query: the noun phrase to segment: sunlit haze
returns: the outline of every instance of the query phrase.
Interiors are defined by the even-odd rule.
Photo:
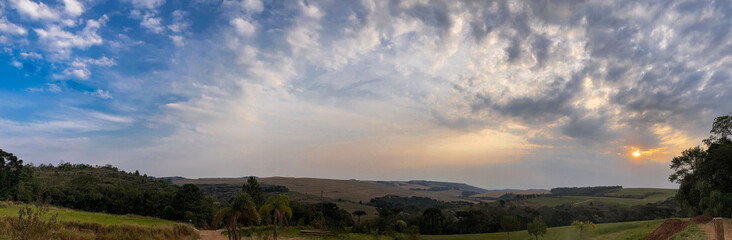
[[[668,1],[520,1],[385,1],[135,0],[0,0],[0,147],[30,163],[85,163],[97,165],[111,164],[127,171],[139,170],[153,176],[217,177],[278,176],[376,180],[425,180],[462,182],[488,189],[613,185],[676,188],[668,179],[670,159],[707,137],[714,117],[730,113],[732,100],[732,33],[732,3]]]

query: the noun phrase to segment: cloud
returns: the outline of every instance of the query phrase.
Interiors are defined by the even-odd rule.
[[[176,46],[180,46],[179,47],[184,45],[183,38],[182,36],[176,35],[171,35],[170,38]]]
[[[145,12],[141,19],[140,26],[145,28],[152,32],[157,33],[161,33],[164,29],[161,22],[162,22],[162,18],[160,17],[156,17],[156,14],[153,12]],[[135,11],[137,10],[132,10]]]
[[[60,27],[52,24],[47,26],[46,28],[39,28],[33,29],[38,36],[40,44],[41,42],[45,50],[51,54],[60,58],[67,58],[71,53],[71,49],[75,48],[82,49],[86,49],[95,45],[101,45],[103,41],[102,37],[97,32],[106,22],[108,19],[106,15],[103,15],[100,19],[96,20],[92,19],[87,20],[84,28],[75,34],[64,30]]]
[[[57,93],[62,91],[62,90],[59,86],[55,84],[48,83],[38,88],[28,88],[27,90],[31,92],[50,92]]]
[[[2,17],[1,19],[0,17],[0,33],[8,34],[13,35],[23,35],[23,36],[27,34],[27,30],[24,28],[20,26],[8,21],[6,17]]]
[[[60,18],[59,13],[54,9],[50,7],[42,2],[37,3],[33,1],[29,0],[9,0],[11,6],[15,9],[22,15],[30,18],[36,20],[40,19],[43,20],[56,20]]]
[[[176,10],[171,14],[172,18],[172,24],[168,26],[168,29],[175,33],[179,33],[184,31],[191,25],[186,20],[187,11],[177,10]]]
[[[134,7],[140,9],[154,9],[165,4],[165,0],[126,0],[124,1],[131,2]]]
[[[73,17],[76,17],[82,14],[85,10],[83,4],[76,0],[63,0],[64,6],[64,11],[68,14]]]
[[[112,99],[112,97],[110,93],[108,91],[100,89],[98,89],[93,92],[85,92],[85,94],[88,94],[99,98],[106,99]],[[116,122],[120,122],[120,119],[126,120],[121,122],[129,122],[125,119],[118,117],[113,118],[107,117],[109,115],[101,115],[97,114],[95,115],[104,116],[105,121],[106,120],[110,120]]]
[[[230,23],[235,29],[237,33],[243,36],[251,37],[251,36],[255,35],[256,31],[256,26],[255,26],[251,23],[248,21],[241,18],[235,18],[230,21]]]

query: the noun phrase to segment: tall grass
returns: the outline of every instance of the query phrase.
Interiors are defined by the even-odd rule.
[[[97,223],[73,221],[57,221],[57,214],[47,217],[49,210],[47,206],[41,205],[33,207],[29,206],[24,206],[19,209],[17,217],[0,217],[0,239],[8,239],[29,240],[33,239],[94,240],[155,240],[160,239],[187,240],[198,239],[200,235],[189,225],[179,224],[156,226],[147,226],[128,224],[118,224],[108,225]]]

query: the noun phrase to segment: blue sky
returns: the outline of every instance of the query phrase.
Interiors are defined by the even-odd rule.
[[[66,162],[115,165],[129,171],[140,170],[154,176],[305,176],[326,178],[396,180],[421,179],[465,182],[486,188],[538,188],[558,186],[611,185],[673,187],[667,180],[669,159],[706,137],[714,117],[731,113],[731,101],[732,3],[719,1],[375,1],[143,0],[0,0],[0,147],[33,164]]]

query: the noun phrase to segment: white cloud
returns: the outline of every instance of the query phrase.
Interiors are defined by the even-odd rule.
[[[87,94],[104,99],[110,99],[112,98],[111,94],[107,91],[100,89],[95,90],[97,91],[91,92],[87,92]],[[110,121],[119,122],[120,122],[119,118],[115,118]],[[109,121],[111,120],[109,118],[104,118],[104,119]]]
[[[41,42],[49,53],[58,57],[65,58],[69,56],[72,48],[86,49],[94,45],[100,45],[104,42],[97,32],[101,26],[105,24],[107,19],[106,15],[98,20],[91,19],[86,21],[86,26],[76,34],[65,31],[61,27],[52,24],[45,27],[45,29],[39,28],[34,29],[39,38],[39,42]]]
[[[172,24],[168,26],[168,30],[169,28],[172,32],[179,33],[185,31],[189,26],[190,25],[185,19],[187,12],[180,10],[176,10],[171,14],[172,18]]]
[[[153,12],[146,12],[142,18],[140,23],[140,27],[141,26],[155,33],[161,33],[164,29],[161,22],[162,22],[162,18],[160,17],[156,17],[156,14]]]
[[[23,65],[21,62],[17,61],[13,61],[12,60],[11,65],[19,69],[20,69],[24,66]]]
[[[59,86],[55,84],[48,83],[38,88],[28,88],[28,91],[35,92],[50,92],[57,93],[62,91],[60,87]]]
[[[247,36],[250,37],[256,34],[256,26],[249,22],[249,21],[245,20],[242,18],[236,18],[231,20],[230,19],[230,24],[234,27],[237,33],[243,36]]]
[[[64,5],[65,7],[64,9],[66,13],[73,17],[76,17],[80,15],[84,12],[84,8],[83,4],[76,0],[63,0]]]
[[[29,0],[9,0],[13,8],[14,8],[22,15],[28,17],[32,19],[52,20],[56,20],[60,18],[60,14],[58,12],[42,2],[37,3],[33,1]]]
[[[73,68],[68,68],[63,71],[61,75],[57,75],[56,74],[54,78],[59,79],[76,78],[74,79],[84,80],[88,79],[91,74],[91,73],[87,68],[83,67],[71,67]]]
[[[21,52],[20,55],[22,58],[27,59],[41,59],[43,58],[41,54],[33,52]]]
[[[264,6],[261,0],[242,0],[241,3],[244,9],[245,9],[253,13],[258,13],[264,10]]]
[[[24,28],[9,21],[8,21],[6,17],[2,17],[1,19],[0,17],[0,33],[4,33],[12,35],[26,35],[28,31]]]
[[[165,4],[165,0],[125,0],[132,3],[135,8],[139,8],[140,9],[145,8],[150,9],[154,9]]]
[[[183,38],[182,36],[178,35],[173,35],[169,36],[175,45],[180,47],[184,45]]]

